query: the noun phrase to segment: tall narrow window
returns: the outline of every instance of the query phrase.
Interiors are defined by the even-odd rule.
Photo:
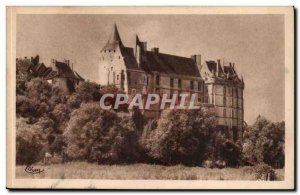
[[[226,117],[226,109],[223,109],[223,117]]]
[[[131,76],[130,72],[127,72],[127,83],[130,84],[131,82]]]
[[[170,87],[173,88],[174,86],[174,79],[172,78],[170,78]]]
[[[180,88],[182,88],[182,84],[181,79],[178,79],[178,88],[182,89]]]
[[[198,91],[202,91],[202,82],[198,82]]]
[[[156,77],[156,85],[160,85],[160,76],[158,74]]]
[[[193,90],[194,90],[194,82],[192,81],[190,81],[190,89]]]
[[[115,72],[113,72],[113,84],[115,84]]]

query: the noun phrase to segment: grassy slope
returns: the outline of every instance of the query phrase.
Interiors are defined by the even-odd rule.
[[[35,168],[41,168],[45,169],[45,172],[38,175],[32,175],[25,172],[25,166],[17,166],[16,170],[17,178],[50,178],[57,179],[55,178],[64,179],[150,179],[193,180],[255,180],[255,175],[253,167],[230,168],[218,169],[213,169],[198,167],[188,167],[180,165],[174,166],[149,165],[147,164],[121,165],[100,165],[83,162],[72,162],[74,163],[58,164],[44,166],[36,165]],[[275,171],[282,181],[284,174],[284,169],[280,169]]]

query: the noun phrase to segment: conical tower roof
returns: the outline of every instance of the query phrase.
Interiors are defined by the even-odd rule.
[[[102,50],[113,50],[117,48],[117,46],[123,47],[123,42],[122,44],[121,38],[118,31],[117,26],[115,23],[114,26],[111,36],[110,34],[110,37],[108,41]]]

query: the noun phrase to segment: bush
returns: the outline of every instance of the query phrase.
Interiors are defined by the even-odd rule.
[[[275,172],[272,168],[271,166],[264,164],[259,164],[255,166],[256,178],[256,179],[261,180],[273,180],[271,181],[278,179],[276,178],[276,174]]]

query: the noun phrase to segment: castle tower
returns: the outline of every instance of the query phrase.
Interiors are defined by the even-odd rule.
[[[243,79],[239,77],[235,70],[233,63],[225,64],[221,65],[221,60],[215,61],[207,61],[201,73],[205,76],[204,80],[208,90],[208,103],[214,105],[216,110],[217,118],[217,124],[220,130],[230,138],[234,141],[238,141],[242,139],[244,116],[244,105],[243,96],[244,84]]]
[[[106,44],[103,48],[102,51],[109,50],[113,50],[117,48],[118,47],[123,47],[123,43],[122,43],[120,35],[118,31],[117,25],[115,23],[113,29],[113,30],[111,34],[109,39]]]
[[[124,47],[116,24],[114,24],[112,32],[107,42],[100,52],[100,60],[98,72],[99,78],[99,83],[102,85],[115,85],[120,88],[120,89],[125,90],[125,62],[123,52],[122,53]]]

